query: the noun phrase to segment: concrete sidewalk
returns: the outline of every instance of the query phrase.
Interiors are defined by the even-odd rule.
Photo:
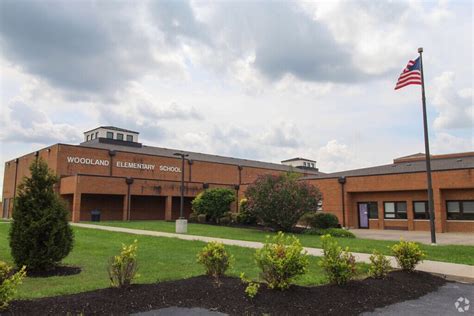
[[[407,241],[413,241],[426,244],[431,244],[431,236],[429,231],[412,231],[390,230],[362,229],[350,229],[351,232],[355,234],[357,238],[383,240],[393,240],[397,241],[401,238]],[[474,233],[436,233],[437,244],[444,245],[474,245]]]
[[[209,242],[214,241],[220,242],[226,245],[230,245],[251,248],[261,248],[264,243],[229,239],[202,236],[170,233],[144,230],[118,227],[94,225],[90,224],[75,223],[71,223],[71,225],[78,227],[95,229],[100,230],[126,233],[140,235],[160,237],[175,238],[185,240]],[[474,282],[474,266],[426,260],[417,266],[416,270],[433,273],[448,277],[454,280],[458,280],[470,282]],[[357,261],[361,262],[370,263],[370,254],[360,253],[353,253]],[[304,248],[311,256],[322,256],[322,249],[318,248],[310,248],[306,247]],[[396,261],[394,257],[386,256],[390,259],[392,266],[397,267]]]

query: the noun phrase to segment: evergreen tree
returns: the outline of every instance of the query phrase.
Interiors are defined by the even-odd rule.
[[[68,211],[64,203],[54,190],[54,185],[58,182],[58,178],[49,170],[47,164],[41,159],[36,159],[30,166],[31,176],[23,179],[18,189],[10,232],[10,241],[11,253],[15,263],[19,267],[26,265],[28,270],[47,270],[58,264],[73,248],[73,233],[68,221]]]

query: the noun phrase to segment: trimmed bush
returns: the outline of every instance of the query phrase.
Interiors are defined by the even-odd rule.
[[[198,215],[197,216],[197,222],[203,224],[207,222],[207,215],[205,214],[200,214]]]
[[[197,262],[204,265],[207,275],[213,277],[215,281],[218,285],[220,284],[219,280],[231,266],[233,260],[233,256],[228,253],[225,249],[223,243],[214,242],[210,242],[198,253],[197,258]]]
[[[294,174],[290,173],[276,176],[272,175],[265,175],[258,177],[256,181],[247,188],[246,192],[247,202],[247,206],[252,213],[266,226],[281,231],[292,231],[302,215],[310,211],[315,211],[321,198],[321,194],[318,188],[306,182],[298,181]]]
[[[382,254],[376,251],[374,251],[370,258],[371,263],[369,267],[369,272],[368,270],[369,276],[370,276],[374,278],[382,278],[386,277],[386,276],[391,269],[391,267],[390,260],[387,258]]]
[[[305,274],[309,263],[308,256],[303,250],[303,248],[299,240],[295,236],[287,237],[281,232],[280,232],[271,239],[268,236],[263,248],[257,250],[255,255],[257,264],[261,271],[260,275],[266,282],[271,289],[283,290],[288,288],[292,280],[296,277]]]
[[[208,189],[200,193],[192,202],[192,210],[198,214],[203,214],[207,215],[207,219],[217,224],[219,218],[221,218],[225,213],[229,212],[231,203],[235,201],[235,191],[229,189],[221,188],[215,188],[211,189]]]
[[[313,228],[325,229],[332,228],[338,228],[340,227],[338,219],[334,214],[328,213],[316,213],[315,215],[308,219],[310,220],[309,225]]]
[[[400,242],[392,246],[391,250],[393,254],[396,259],[398,264],[402,270],[410,272],[414,271],[415,268],[418,263],[422,262],[426,255],[421,249],[417,243],[413,242],[409,242],[402,240]]]
[[[318,229],[316,228],[317,229],[312,228],[305,231],[306,234],[323,236],[324,235],[330,235],[333,237],[351,238],[355,238],[355,235],[351,232],[347,230],[339,228]]]
[[[26,274],[26,267],[24,266],[17,272],[13,274],[12,271],[12,267],[0,260],[0,311],[8,307],[9,302],[11,301],[16,293],[16,287],[23,282],[22,281]]]
[[[310,212],[306,213],[299,219],[298,224],[299,224],[306,227],[307,228],[309,228],[311,225],[312,220],[316,214],[316,212]]]
[[[349,248],[347,246],[344,251],[330,235],[321,236],[323,252],[323,257],[319,264],[325,271],[330,282],[336,284],[341,285],[345,284],[355,276],[356,270],[356,264],[355,257],[349,252]]]
[[[36,159],[30,166],[31,177],[24,177],[18,189],[18,194],[15,200],[15,207],[9,235],[10,239],[11,254],[17,267],[27,266],[30,271],[47,270],[56,265],[69,254],[73,246],[73,232],[68,222],[69,213],[64,203],[53,189],[58,179],[48,168],[47,164],[41,159]]]
[[[198,221],[198,214],[197,214],[194,212],[193,212],[189,215],[188,222],[193,223],[197,223]]]
[[[136,239],[133,244],[127,245],[122,244],[122,249],[120,254],[111,258],[109,262],[108,271],[110,281],[112,287],[122,288],[123,287],[127,287],[130,285],[134,278],[138,277],[137,273],[138,267],[137,258],[138,242]]]
[[[248,207],[248,200],[244,198],[243,200],[242,198],[239,204],[239,212],[237,215],[237,223],[247,225],[253,225],[257,223],[257,217],[253,214],[252,210]]]

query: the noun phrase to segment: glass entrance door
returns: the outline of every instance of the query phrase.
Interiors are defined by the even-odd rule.
[[[369,228],[369,220],[368,207],[368,203],[360,203],[358,204],[359,222],[359,228]]]

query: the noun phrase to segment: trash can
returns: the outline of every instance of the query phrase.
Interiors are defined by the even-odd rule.
[[[94,222],[100,222],[100,218],[101,214],[100,210],[96,209],[95,209],[91,211],[91,221]]]

